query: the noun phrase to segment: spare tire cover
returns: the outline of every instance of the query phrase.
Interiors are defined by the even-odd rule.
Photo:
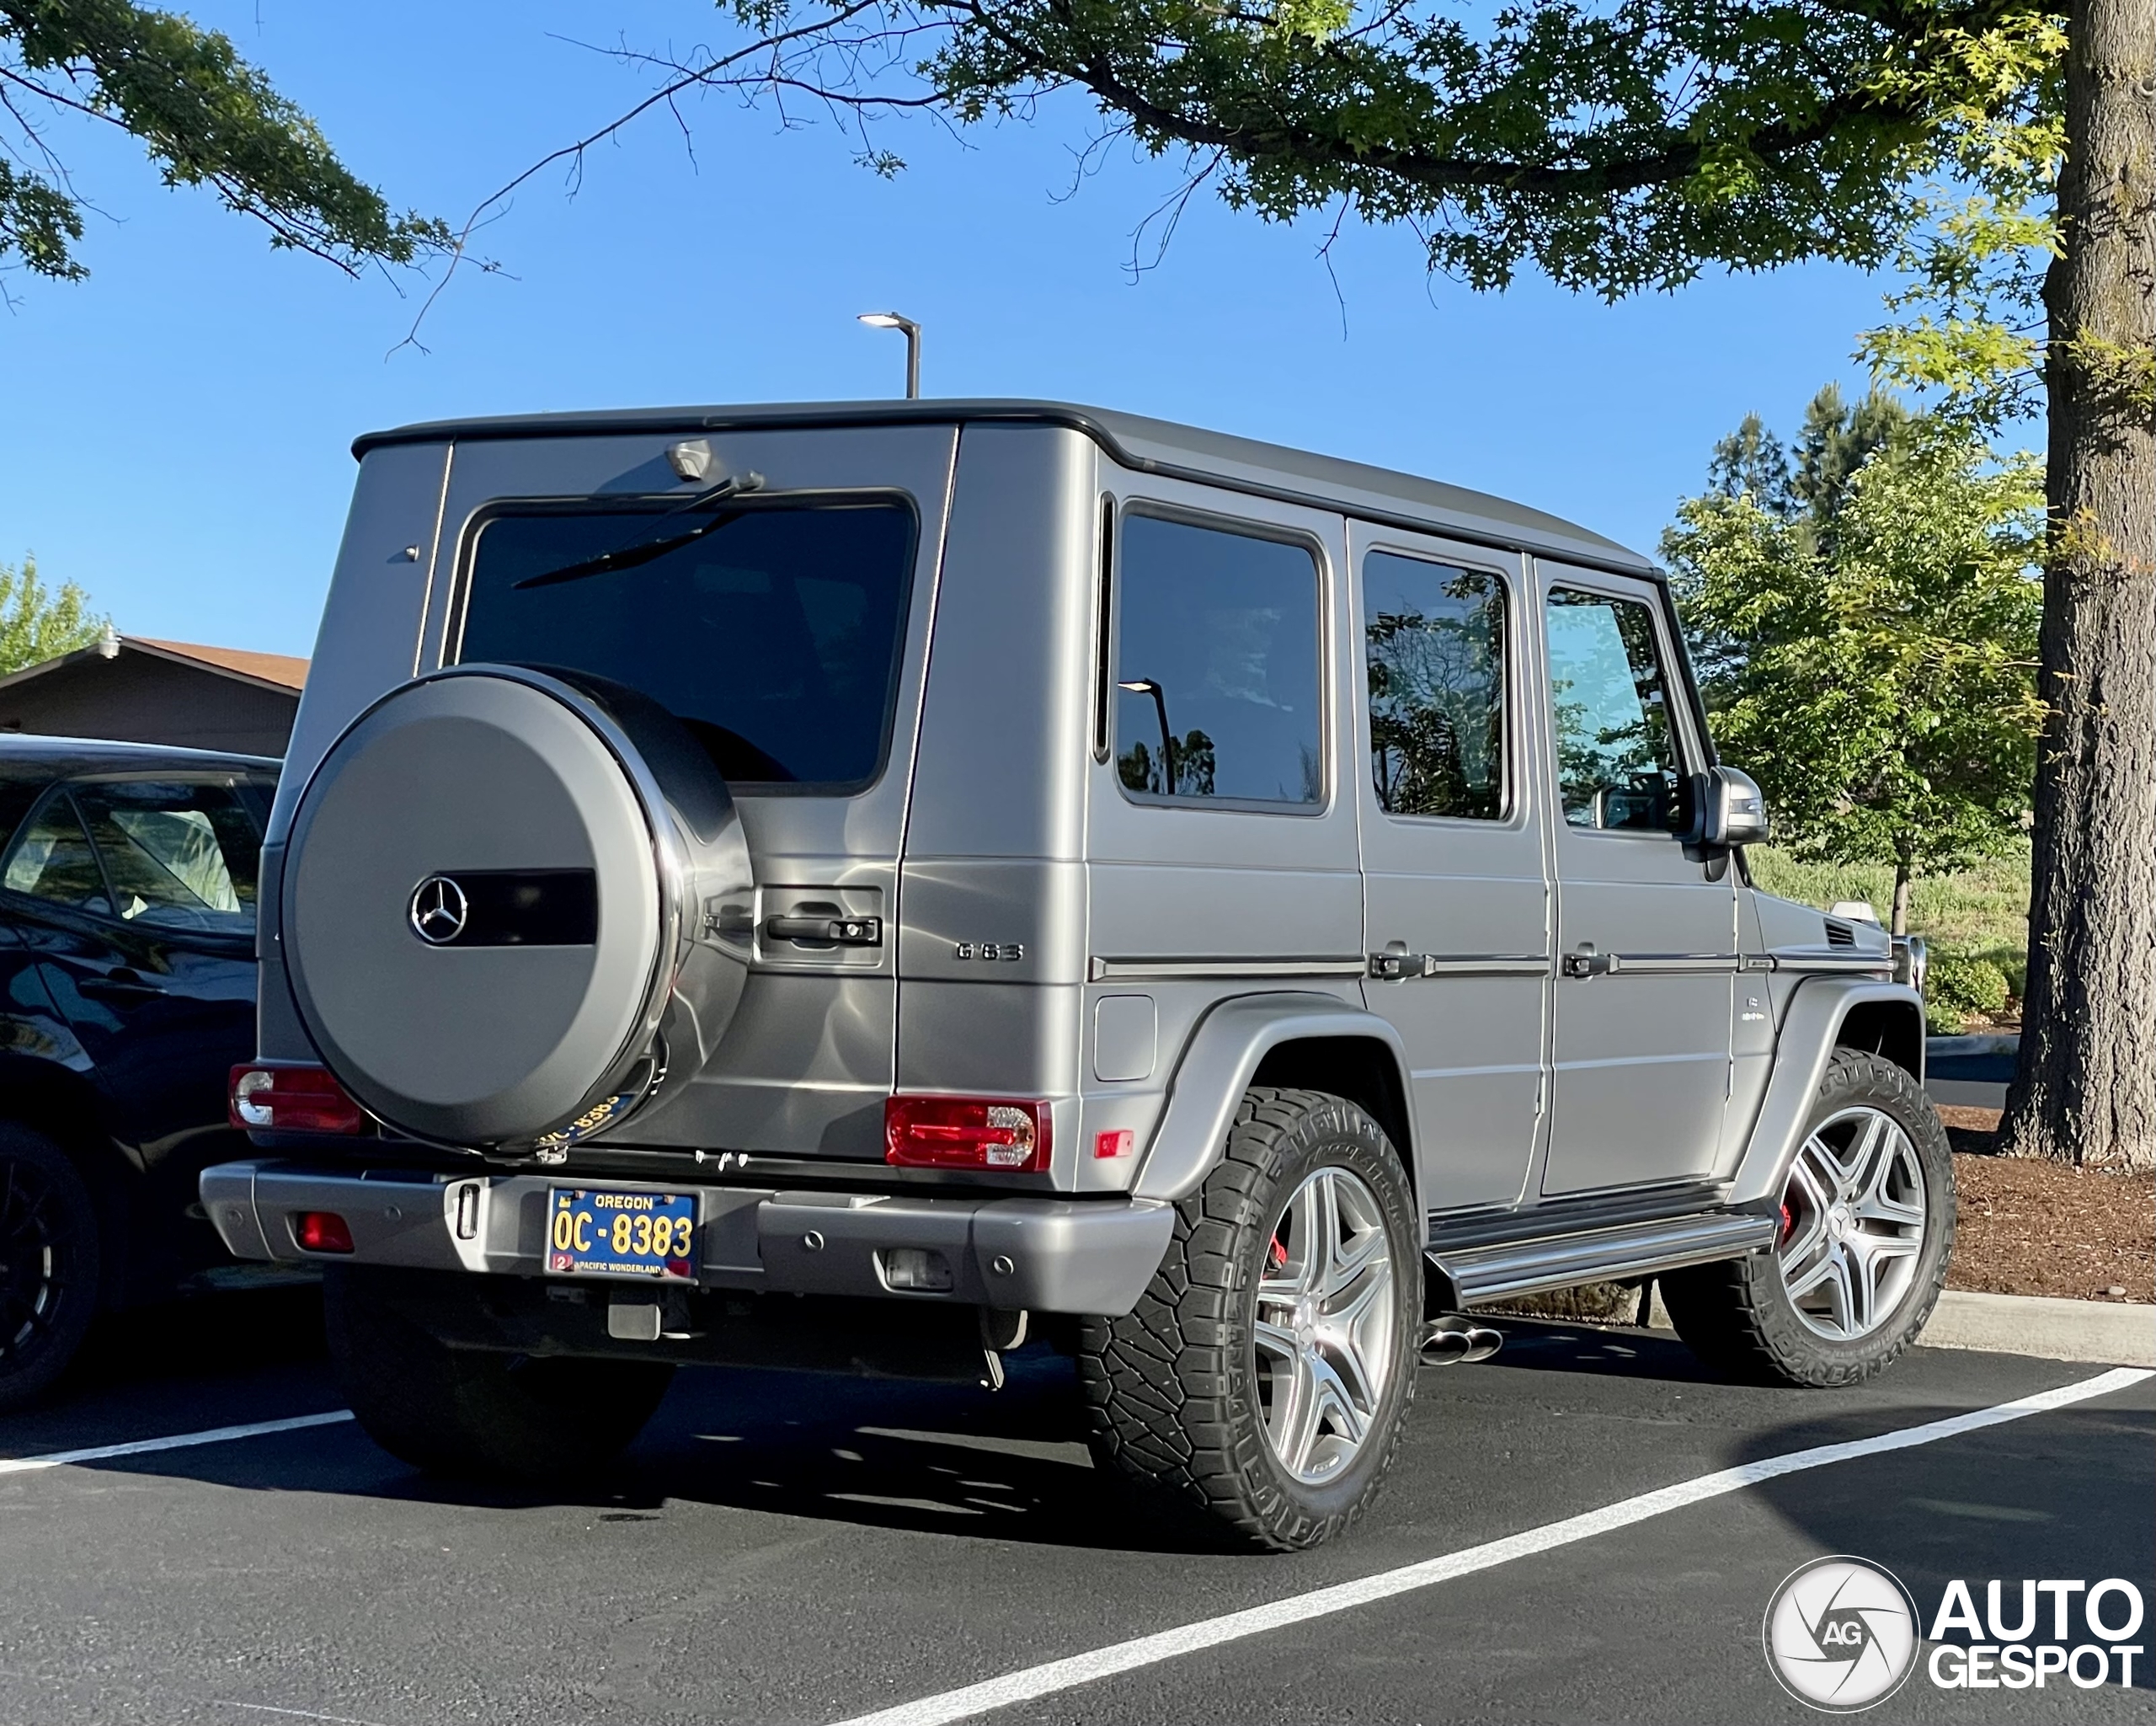
[[[619,1083],[645,1052],[666,1001],[682,911],[669,902],[668,810],[633,747],[580,692],[536,674],[489,667],[432,675],[387,696],[352,725],[327,754],[301,797],[290,834],[280,918],[288,972],[302,1020],[328,1066],[359,1101],[387,1124],[424,1137],[482,1146],[528,1141],[564,1127]]]

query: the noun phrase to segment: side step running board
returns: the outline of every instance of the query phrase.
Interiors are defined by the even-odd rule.
[[[1454,1307],[1470,1307],[1515,1296],[1599,1280],[1623,1279],[1738,1257],[1764,1249],[1774,1242],[1778,1225],[1770,1216],[1720,1211],[1654,1221],[1539,1239],[1471,1247],[1433,1248],[1427,1256],[1451,1285]]]

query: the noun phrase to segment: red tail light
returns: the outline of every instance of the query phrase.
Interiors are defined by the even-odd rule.
[[[300,1248],[307,1252],[350,1254],[355,1249],[347,1222],[339,1213],[309,1211],[293,1215],[292,1221],[294,1237]]]
[[[1046,1102],[942,1097],[893,1097],[885,1103],[886,1162],[891,1165],[1013,1172],[1040,1172],[1049,1169],[1051,1145],[1051,1113]]]
[[[328,1071],[318,1066],[259,1063],[234,1067],[230,1074],[229,1117],[232,1125],[242,1130],[291,1131],[332,1134],[354,1134],[361,1131],[366,1117]]]

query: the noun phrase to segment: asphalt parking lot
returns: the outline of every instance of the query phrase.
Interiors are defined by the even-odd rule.
[[[975,1718],[967,1700],[906,1708],[984,1681],[1422,1563],[1735,1467],[1923,1426],[2095,1379],[2100,1368],[1924,1349],[1862,1392],[1799,1394],[1714,1383],[1666,1336],[1520,1323],[1497,1362],[1424,1371],[1404,1451],[1374,1520],[1353,1538],[1305,1557],[1273,1559],[1179,1548],[1134,1517],[1088,1466],[1065,1364],[1032,1357],[1003,1393],[772,1374],[684,1374],[647,1435],[601,1490],[569,1502],[446,1487],[414,1476],[346,1422],[0,1474],[0,1719],[50,1726],[114,1722],[208,1726],[314,1719],[382,1726],[841,1723],[894,1707],[898,1722]],[[979,1716],[992,1722],[1766,1721],[1814,1718],[1776,1687],[1760,1653],[1760,1616],[1776,1582],[1810,1556],[1852,1552],[1893,1568],[1929,1613],[1951,1579],[2126,1577],[2149,1592],[2156,1555],[2156,1380],[2147,1378],[2044,1412],[1787,1473],[1694,1503],[1392,1593],[1365,1587],[1335,1610],[1232,1640],[1204,1630],[1103,1677],[1065,1671],[1038,1694]],[[109,1339],[50,1406],[0,1419],[0,1456],[25,1459],[338,1410],[307,1291],[220,1297]],[[2138,1667],[2134,1690],[1941,1692],[1919,1672],[1872,1719],[2156,1719],[2156,1697]]]

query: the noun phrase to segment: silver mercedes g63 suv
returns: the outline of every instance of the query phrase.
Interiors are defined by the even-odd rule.
[[[1474,1308],[1591,1280],[1657,1278],[1681,1335],[1718,1366],[1799,1385],[1846,1384],[1876,1371],[1918,1333],[1941,1284],[1954,1221],[1951,1159],[1922,1086],[1920,954],[1749,885],[1742,848],[1767,831],[1757,788],[1716,761],[1667,589],[1646,561],[1565,521],[1444,484],[1136,417],[1044,402],[939,402],[552,415],[419,425],[371,436],[261,867],[259,1061],[234,1072],[232,1107],[259,1154],[203,1176],[208,1213],[241,1258],[324,1265],[334,1360],[366,1429],[415,1465],[544,1478],[605,1460],[636,1435],[680,1363],[736,1362],[1001,1381],[1002,1356],[1033,1334],[1075,1355],[1100,1463],[1262,1547],[1311,1546],[1364,1510],[1395,1451],[1418,1365],[1490,1349]]]

